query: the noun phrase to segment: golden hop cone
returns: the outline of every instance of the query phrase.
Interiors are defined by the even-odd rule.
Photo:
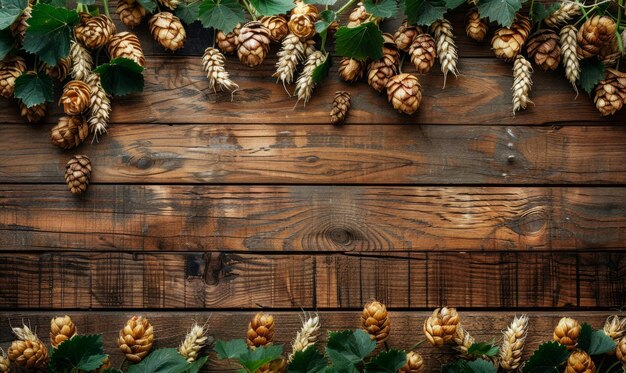
[[[529,57],[534,59],[534,62],[541,67],[544,71],[549,70],[556,70],[560,63],[561,54],[560,39],[559,35],[554,30],[546,29],[541,29],[531,35],[527,42],[527,52]]]
[[[295,338],[292,343],[292,351],[288,358],[288,361],[291,362],[297,352],[301,352],[314,345],[317,341],[319,334],[320,325],[319,316],[316,314],[309,317],[305,315],[305,319],[303,319],[303,324],[301,328],[297,333]]]
[[[349,82],[354,82],[359,80],[363,77],[365,69],[365,61],[361,61],[354,59],[343,57],[340,62],[338,70],[340,76],[344,81]]]
[[[84,192],[87,188],[90,180],[92,169],[90,159],[84,155],[74,155],[66,165],[65,179],[69,190],[73,194],[79,194]]]
[[[555,28],[560,25],[568,23],[572,18],[577,16],[581,14],[580,6],[575,2],[569,0],[565,0],[561,2],[560,7],[542,21],[549,27]]]
[[[618,316],[615,315],[608,317],[603,328],[603,332],[612,339],[617,342],[622,339],[622,338],[626,333],[626,318],[620,319]]]
[[[367,12],[365,7],[363,3],[359,2],[355,8],[350,12],[348,20],[347,27],[356,27],[367,21],[371,15]]]
[[[400,54],[391,35],[386,33],[382,35],[384,40],[383,49],[383,57],[379,60],[370,62],[368,69],[368,84],[374,89],[379,92],[386,88],[388,82],[391,77],[397,74],[400,61]]]
[[[596,368],[594,363],[590,355],[584,351],[579,350],[572,352],[567,361],[565,373],[595,373]]]
[[[79,80],[72,80],[65,85],[60,99],[58,104],[63,105],[64,111],[67,115],[79,115],[89,107],[92,92],[88,84]]]
[[[456,349],[463,355],[467,355],[469,348],[475,343],[475,339],[471,335],[463,326],[460,322],[457,326],[455,334],[453,339],[456,345],[457,345]]]
[[[521,364],[521,360],[528,328],[528,318],[525,314],[519,317],[515,317],[511,323],[505,331],[503,331],[503,341],[499,351],[500,362],[500,366],[507,371],[513,371],[519,368]]]
[[[291,13],[292,16],[302,14],[306,15],[310,15],[316,18],[316,20],[319,14],[319,11],[315,5],[311,4],[305,3],[302,1],[296,1],[294,8],[292,8]]]
[[[304,59],[305,47],[299,37],[290,33],[283,39],[281,48],[277,54],[278,60],[276,64],[276,71],[273,75],[285,85],[293,82],[296,71],[299,63]]]
[[[305,14],[295,14],[290,17],[288,24],[289,32],[294,35],[298,36],[302,40],[306,40],[312,38],[316,33],[315,27],[315,23],[317,19],[317,15]]]
[[[8,357],[4,351],[0,347],[0,373],[10,373],[10,361]]]
[[[175,10],[178,5],[180,4],[180,0],[157,0],[158,3],[163,6],[171,10]]]
[[[19,102],[20,108],[20,115],[24,118],[26,118],[29,123],[36,123],[40,121],[44,118],[47,112],[47,104],[45,103],[35,105],[29,108],[21,101]]]
[[[388,100],[396,110],[409,115],[413,114],[420,106],[422,97],[421,86],[417,77],[411,74],[401,73],[391,78],[387,84],[387,94]]]
[[[595,96],[594,100],[596,107],[603,116],[611,115],[622,108],[626,99],[626,74],[611,68],[607,68],[605,72],[605,79],[599,82],[595,89]]]
[[[32,6],[29,4],[23,11],[21,15],[13,22],[10,27],[12,34],[17,40],[19,44],[22,44],[25,36],[26,31],[29,26],[28,21],[32,16]]]
[[[251,21],[243,26],[238,37],[238,47],[237,52],[239,60],[246,66],[253,67],[260,65],[266,57],[269,50],[271,38],[269,30],[263,26],[259,21]]]
[[[398,373],[422,373],[424,370],[424,361],[422,357],[418,352],[414,351],[408,351],[406,358],[406,363],[403,367],[399,369]]]
[[[60,59],[55,66],[46,66],[46,71],[47,75],[51,77],[60,81],[63,81],[70,73],[72,62],[70,56]]]
[[[475,41],[480,42],[484,39],[488,31],[488,23],[484,19],[480,17],[478,10],[474,9],[468,12],[466,18],[466,33],[468,37]]]
[[[510,28],[505,27],[499,29],[495,32],[491,42],[493,51],[497,57],[506,61],[511,61],[519,54],[531,30],[531,24],[528,18],[519,14],[517,14]]]
[[[577,31],[574,25],[567,25],[562,28],[560,32],[561,56],[562,63],[565,69],[565,73],[568,80],[572,85],[578,94],[578,90],[576,84],[580,76],[580,64],[577,52],[577,41],[576,39]]]
[[[526,109],[528,104],[532,102],[529,97],[530,92],[532,85],[532,67],[529,61],[525,59],[522,55],[518,55],[515,60],[513,70],[514,79],[512,89],[512,93],[513,113],[523,109]]]
[[[139,65],[143,67],[145,66],[145,58],[139,40],[135,34],[128,32],[121,32],[112,37],[108,45],[108,53],[111,59],[121,57],[130,59],[134,61]]]
[[[14,57],[10,57],[0,61],[0,94],[2,97],[9,98],[13,97],[15,86],[15,80],[24,73],[26,72],[27,68],[26,64],[23,58],[18,56]]]
[[[91,93],[88,122],[90,132],[94,133],[94,138],[107,132],[107,128],[110,116],[111,108],[111,101],[109,96],[102,86],[99,74],[93,73],[87,78],[87,83],[90,87]]]
[[[364,305],[361,318],[362,324],[362,328],[370,335],[371,339],[378,343],[382,343],[388,338],[391,327],[390,318],[385,305],[377,301],[371,301]]]
[[[313,90],[316,84],[313,80],[313,71],[325,61],[328,56],[319,51],[315,51],[307,57],[304,67],[301,74],[298,78],[296,82],[295,94],[299,102],[301,100],[306,104],[312,96]]]
[[[134,27],[139,25],[146,14],[146,10],[138,1],[134,0],[119,0],[117,6],[116,10],[120,20],[123,24],[130,28],[134,28]]]
[[[48,358],[48,351],[46,347],[32,330],[24,324],[21,328],[17,327],[12,329],[13,332],[18,339],[11,344],[7,352],[10,361],[22,367],[29,368],[41,369],[46,366]]]
[[[210,47],[206,49],[202,58],[202,62],[204,70],[207,74],[207,78],[209,83],[209,89],[214,92],[226,90],[232,92],[236,91],[240,87],[231,80],[229,74],[225,69],[225,57],[215,48]]]
[[[242,26],[238,23],[237,25],[231,32],[225,33],[221,31],[218,31],[216,36],[218,48],[225,54],[232,54],[236,52],[239,43],[238,38]]]
[[[178,17],[169,12],[160,12],[150,18],[149,23],[150,30],[154,39],[163,47],[167,50],[175,51],[183,47],[186,37],[186,32],[183,25]]]
[[[457,326],[460,322],[460,317],[455,308],[444,307],[435,309],[430,317],[425,320],[423,330],[428,342],[434,346],[441,346],[445,343],[451,341],[456,333]]]
[[[333,102],[333,107],[330,114],[331,120],[331,124],[336,125],[343,124],[347,115],[351,105],[350,100],[350,94],[345,91],[337,91],[335,95]]]
[[[399,49],[405,52],[409,52],[409,50],[415,38],[419,35],[423,33],[421,27],[408,25],[408,21],[405,19],[394,35],[394,41],[398,49]]]
[[[576,342],[581,330],[581,326],[576,320],[566,317],[562,317],[559,321],[553,332],[553,340],[561,344],[566,346],[568,350],[572,350],[575,348]]]
[[[617,358],[624,364],[626,364],[626,337],[623,337],[617,341],[617,344],[615,352]]]
[[[200,351],[208,344],[209,340],[205,326],[201,326],[196,323],[186,335],[178,350],[181,356],[183,356],[189,363],[196,361],[199,356]]]
[[[276,42],[279,42],[285,38],[289,32],[288,23],[284,16],[280,15],[274,16],[266,16],[261,18],[260,21],[264,27],[265,27],[269,30],[271,39]]]
[[[51,129],[51,140],[53,144],[64,149],[70,149],[79,146],[87,137],[89,133],[89,126],[87,121],[81,116],[64,116],[59,118],[59,122]]]
[[[261,313],[257,313],[252,319],[249,324],[246,338],[246,342],[249,346],[254,348],[271,344],[274,336],[274,320],[272,315]]]
[[[419,74],[424,74],[428,73],[434,64],[436,56],[437,56],[435,40],[428,34],[422,34],[417,36],[412,44],[409,52],[411,59],[411,61]]]
[[[141,316],[134,316],[128,320],[124,328],[119,332],[118,347],[130,362],[136,363],[142,360],[151,350],[154,338],[153,328],[148,319]]]
[[[92,57],[89,51],[79,43],[71,40],[70,52],[69,56],[71,61],[71,75],[73,79],[85,81],[91,72],[93,66],[93,62]]]
[[[66,315],[61,317],[56,317],[51,320],[50,333],[50,342],[52,347],[56,348],[65,341],[70,339],[78,333],[74,324],[69,316]]]
[[[598,54],[601,48],[610,42],[615,37],[616,25],[615,21],[611,18],[607,16],[603,16],[595,15],[588,19],[583,23],[578,31],[577,38],[578,45],[577,52],[580,58],[584,59],[592,57]]]
[[[617,38],[612,38],[607,44],[600,48],[598,55],[598,59],[603,62],[605,66],[611,66],[615,65],[618,60],[622,57],[622,51],[620,51]]]
[[[454,42],[454,37],[452,27],[449,21],[444,19],[442,19],[433,23],[432,28],[435,35],[435,39],[437,48],[437,54],[441,66],[441,70],[444,76],[443,88],[445,88],[446,82],[447,74],[451,73],[458,77],[457,63],[458,59],[456,46]]]
[[[116,28],[112,20],[107,15],[92,16],[86,13],[81,13],[80,18],[80,22],[74,29],[75,38],[86,47],[90,49],[98,49],[106,45],[114,34],[116,33]]]

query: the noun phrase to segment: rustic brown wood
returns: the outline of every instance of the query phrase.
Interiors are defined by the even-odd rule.
[[[623,249],[626,238],[626,193],[624,188],[552,187],[413,187],[247,186],[93,185],[80,199],[70,194],[64,185],[29,185],[18,184],[0,186],[0,247],[4,250],[46,250],[55,249],[143,251],[157,250],[180,251],[196,250],[273,251],[341,251],[384,252],[414,250],[554,250]]]
[[[135,314],[147,316],[154,327],[156,337],[154,348],[177,347],[194,321],[202,323],[208,320],[210,334],[217,340],[228,340],[245,337],[248,320],[253,316],[254,312],[179,312],[161,313],[128,311],[130,312],[69,312],[80,334],[102,333],[105,344],[105,352],[109,354],[115,366],[119,366],[123,358],[116,345],[117,334],[128,318]],[[524,359],[542,342],[551,340],[552,331],[561,316],[569,316],[588,323],[597,328],[601,328],[607,316],[617,313],[616,311],[592,312],[563,312],[530,312],[529,334],[524,352]],[[394,348],[408,349],[418,341],[423,339],[422,324],[431,312],[425,311],[415,312],[391,311],[390,316],[392,321],[389,345]],[[479,341],[497,340],[503,330],[518,312],[464,312],[460,309],[463,325]],[[0,314],[0,346],[6,348],[12,339],[9,326],[27,322],[37,331],[39,336],[46,341],[50,318],[67,312],[14,312]],[[321,345],[327,340],[326,331],[332,331],[359,328],[359,310],[345,311],[320,312],[320,316],[322,328]],[[276,321],[275,339],[277,344],[284,344],[286,354],[291,351],[289,344],[300,327],[301,312],[296,311],[289,312],[272,312]],[[427,372],[439,372],[441,364],[454,358],[454,353],[450,346],[436,349],[425,344],[416,349],[423,355]],[[236,366],[223,361],[218,361],[214,352],[208,351],[209,359],[205,372],[236,372]]]
[[[190,125],[166,126],[155,124],[119,124],[113,126],[97,145],[85,144],[76,151],[90,155],[95,171],[91,183],[226,183],[363,184],[470,184],[497,183],[520,184],[577,183],[624,183],[626,179],[626,130],[620,127],[596,126],[537,127],[525,126],[416,126],[354,125],[340,128],[324,125]],[[69,155],[49,143],[49,126],[29,127],[17,125],[0,125],[0,136],[6,142],[0,149],[0,182],[19,182],[54,183],[59,182]]]

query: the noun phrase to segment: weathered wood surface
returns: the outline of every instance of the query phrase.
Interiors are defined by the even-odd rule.
[[[440,304],[452,304],[459,307],[504,308],[607,307],[620,307],[626,303],[626,254],[601,252],[560,254],[527,252],[433,253],[420,252],[386,257],[374,257],[350,255],[260,255],[206,252],[136,254],[114,253],[64,253],[23,254],[9,253],[0,255],[0,309],[93,309],[148,308],[152,309],[293,308],[357,308],[373,297],[394,308],[434,307]]]
[[[554,187],[417,187],[249,186],[93,185],[80,199],[68,193],[65,185],[38,185],[17,184],[0,186],[0,249],[13,251],[62,249],[81,250],[150,251],[222,250],[245,251],[314,251],[318,252],[347,251],[382,252],[413,250],[560,250],[623,249],[626,238],[626,190],[622,188]]]
[[[189,125],[167,126],[155,124],[115,124],[98,145],[84,144],[76,152],[86,152],[92,160],[94,173],[91,183],[127,183],[148,184],[171,183],[224,183],[357,184],[553,184],[623,184],[626,180],[626,129],[613,126],[567,126],[563,127],[507,126],[450,126],[354,125],[338,128],[326,125]],[[50,125],[28,127],[16,124],[0,126],[0,136],[5,143],[0,149],[0,183],[63,183],[62,174],[70,154],[51,145],[48,134]]]
[[[119,366],[123,358],[116,345],[117,334],[130,316],[137,314],[146,315],[154,326],[155,334],[154,348],[169,347],[177,347],[194,321],[202,323],[208,320],[209,332],[215,340],[227,340],[244,337],[249,319],[253,316],[254,312],[178,312],[162,313],[129,311],[105,313],[97,312],[69,312],[81,334],[102,333],[105,344],[105,352],[110,354],[114,366]],[[553,328],[564,314],[576,318],[581,322],[585,321],[597,328],[602,327],[607,316],[618,313],[617,311],[592,312],[530,312],[529,332],[524,353],[525,360],[540,343],[551,340]],[[461,311],[462,321],[468,332],[479,341],[487,341],[495,338],[498,343],[501,336],[500,331],[506,328],[515,315],[523,312],[465,312]],[[426,311],[413,312],[399,311],[391,311],[390,316],[392,321],[389,345],[394,348],[408,349],[417,342],[423,340],[422,323],[430,314]],[[50,318],[56,315],[62,315],[67,312],[0,312],[0,345],[5,349],[13,338],[10,333],[9,324],[18,325],[22,322],[29,322],[43,340],[47,340]],[[359,328],[360,311],[344,311],[321,312],[320,316],[322,328],[321,339],[322,346],[327,339],[326,331],[331,331]],[[290,312],[272,312],[276,321],[275,340],[277,344],[284,344],[286,353],[291,352],[290,343],[300,327],[302,313],[295,311]],[[452,347],[436,348],[424,344],[416,350],[423,355],[427,372],[439,372],[441,364],[454,358]],[[210,360],[206,367],[206,372],[236,372],[236,365],[217,360],[215,353],[209,351]]]

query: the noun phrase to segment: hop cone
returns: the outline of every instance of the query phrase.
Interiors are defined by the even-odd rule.
[[[237,25],[231,32],[225,33],[221,31],[218,31],[216,36],[218,48],[225,54],[232,54],[236,52],[238,45],[238,37],[240,33],[241,28],[241,24],[237,24]]]
[[[313,73],[316,67],[320,66],[326,59],[328,57],[319,51],[317,51],[308,56],[301,74],[296,83],[295,94],[299,101],[302,100],[306,106],[306,104],[312,96],[313,90],[316,84],[313,79]]]
[[[561,1],[560,7],[542,21],[551,28],[555,28],[562,24],[568,23],[572,18],[577,16],[581,13],[580,6],[575,2],[567,0]]]
[[[556,70],[560,63],[561,56],[560,37],[555,31],[548,29],[540,29],[530,37],[527,43],[527,51],[530,58],[534,58],[535,63],[540,66],[544,70]]]
[[[391,35],[387,34],[383,34],[384,41],[383,48],[383,57],[379,60],[370,62],[368,69],[368,84],[374,89],[379,92],[385,89],[390,78],[397,74],[398,68],[400,61],[400,54]]]
[[[283,39],[281,48],[277,54],[278,60],[276,64],[276,72],[272,75],[285,84],[292,83],[299,63],[304,59],[305,48],[299,37],[290,33]]]
[[[590,355],[586,352],[581,350],[576,351],[572,352],[567,361],[565,373],[595,373],[596,368],[594,363]]]
[[[372,15],[367,12],[363,3],[359,2],[355,8],[350,12],[348,20],[347,27],[356,27],[367,21]],[[374,19],[374,23],[378,23],[379,19]]]
[[[25,72],[26,72],[27,68],[25,61],[21,57],[18,56],[14,57],[10,57],[0,62],[0,96],[12,99],[15,87],[15,80]]]
[[[518,55],[515,60],[513,70],[514,80],[512,88],[512,93],[513,113],[514,113],[522,109],[526,109],[528,104],[532,102],[529,97],[530,92],[532,85],[532,67],[529,61],[526,60],[522,55]]]
[[[226,90],[232,92],[236,91],[240,87],[230,79],[229,74],[225,69],[225,57],[215,48],[210,47],[206,49],[202,59],[203,67],[206,73],[209,84],[209,89],[214,92]]]
[[[603,328],[604,333],[615,341],[617,342],[622,339],[622,338],[626,333],[626,318],[620,319],[618,316],[615,315],[608,317]]]
[[[274,320],[272,315],[261,313],[257,313],[252,319],[249,324],[246,339],[246,343],[252,348],[268,345],[272,343],[274,335]]]
[[[317,15],[307,14],[295,14],[290,17],[288,25],[289,30],[291,34],[298,36],[302,40],[307,40],[313,37],[316,32],[315,27],[315,23],[317,19]]]
[[[71,66],[72,62],[70,56],[60,59],[55,66],[46,66],[46,71],[47,75],[62,82],[70,74]]]
[[[180,3],[182,1],[178,0],[157,0],[158,3],[164,7],[169,9],[170,10],[175,10]]]
[[[29,108],[21,100],[19,101],[20,109],[20,115],[25,118],[26,118],[29,123],[36,123],[40,121],[46,116],[47,110],[47,104],[45,103],[35,105]]]
[[[10,361],[8,357],[4,351],[0,347],[0,373],[9,373],[10,371]]]
[[[566,317],[562,317],[558,323],[553,332],[553,337],[554,341],[566,346],[568,350],[572,350],[575,348],[576,342],[581,330],[580,324],[576,320]]]
[[[626,99],[626,74],[614,69],[608,68],[605,72],[605,79],[599,82],[595,90],[595,96],[594,101],[597,108],[603,116],[611,115],[621,109]]]
[[[289,31],[288,23],[284,16],[280,15],[275,16],[266,16],[261,18],[260,21],[264,27],[265,27],[269,30],[271,39],[276,42],[280,42],[284,38],[286,37]]]
[[[419,35],[423,33],[420,27],[408,25],[408,21],[404,20],[394,35],[394,41],[398,49],[399,49],[405,52],[409,52],[409,49],[413,43],[414,39]]]
[[[424,74],[428,73],[434,64],[436,56],[437,56],[435,40],[428,34],[422,34],[417,36],[412,44],[409,52],[411,59],[411,61],[419,74]]]
[[[201,326],[196,323],[192,327],[179,347],[178,352],[179,350],[180,355],[184,357],[189,363],[196,361],[199,356],[200,351],[209,343],[209,338],[207,335],[207,331],[205,327]]]
[[[128,320],[124,328],[119,332],[118,347],[130,362],[136,363],[142,360],[151,350],[154,338],[153,328],[148,319],[141,316],[134,316]]]
[[[121,22],[129,28],[133,28],[139,25],[146,14],[146,10],[138,1],[134,0],[119,0],[117,6],[116,10]]]
[[[388,100],[396,110],[409,115],[415,113],[420,106],[422,97],[421,86],[418,79],[415,75],[405,73],[401,73],[391,78],[387,84],[387,92]]]
[[[11,24],[10,29],[12,34],[17,40],[19,44],[22,44],[27,30],[29,26],[28,21],[32,16],[32,7],[29,3],[19,17]]]
[[[622,57],[622,52],[620,51],[617,38],[612,38],[607,44],[600,48],[598,55],[599,60],[603,62],[605,66],[611,66],[615,65],[618,60]]]
[[[113,22],[109,17],[104,15],[96,16],[92,16],[86,13],[81,13],[81,22],[75,27],[74,32],[76,39],[86,47],[90,49],[98,49],[106,45],[110,39],[116,32],[116,28]]]
[[[390,318],[385,305],[377,301],[371,301],[364,306],[361,317],[362,327],[370,336],[374,340],[378,343],[382,343],[388,338],[391,327]]]
[[[422,373],[424,370],[424,361],[422,357],[418,352],[414,351],[408,351],[406,359],[406,364],[401,368],[400,368],[398,373]]]
[[[89,133],[89,126],[86,120],[81,116],[64,116],[59,119],[58,124],[51,129],[51,140],[53,144],[64,149],[70,149],[79,146],[87,137]]]
[[[492,48],[496,56],[506,61],[512,61],[520,53],[525,42],[531,30],[531,24],[529,19],[519,14],[517,14],[510,28],[501,28],[496,31],[492,39]]]
[[[592,57],[598,54],[601,48],[608,44],[615,36],[615,33],[617,25],[611,17],[595,15],[585,21],[581,26],[577,35],[578,47],[577,52],[579,57],[583,59]]]
[[[183,25],[178,17],[169,12],[160,12],[151,17],[149,24],[150,30],[154,39],[163,47],[167,50],[175,51],[183,47],[186,37],[186,32]]]
[[[522,355],[528,328],[528,318],[525,314],[520,317],[515,317],[509,326],[503,333],[503,341],[500,350],[500,366],[507,371],[514,371],[520,367]]]
[[[337,91],[335,95],[333,102],[333,107],[330,114],[331,120],[331,124],[336,125],[343,124],[351,105],[350,100],[350,94],[345,91]]]
[[[624,364],[626,364],[626,337],[621,337],[617,343],[617,344],[615,352],[617,358]]]
[[[56,348],[63,342],[70,339],[78,333],[74,324],[69,316],[66,315],[61,317],[56,317],[51,320],[50,333],[50,342],[52,347]]]
[[[84,192],[87,188],[90,180],[92,169],[90,159],[84,155],[74,155],[66,165],[66,169],[65,178],[68,188],[72,194],[79,194]]]
[[[263,26],[259,21],[251,21],[244,25],[241,30],[238,39],[238,47],[237,52],[239,60],[245,65],[249,67],[254,67],[261,64],[269,51],[271,36],[269,30]]]
[[[18,340],[12,342],[8,350],[8,358],[14,363],[19,366],[27,368],[41,369],[46,366],[48,358],[48,351],[44,344],[39,339],[36,334],[31,331],[25,324],[20,328],[14,328],[12,329]]]
[[[567,25],[562,28],[560,32],[561,53],[562,53],[561,57],[562,63],[565,69],[565,73],[568,80],[577,92],[576,82],[579,80],[580,74],[580,65],[579,58],[577,54],[577,43],[576,36],[577,32],[575,27],[571,25]]]
[[[488,31],[488,25],[486,21],[480,17],[479,12],[475,9],[469,11],[466,17],[466,32],[467,36],[474,40],[478,42],[482,41],[486,35]]]
[[[73,79],[85,81],[91,72],[93,65],[93,61],[90,52],[84,47],[79,43],[72,41],[70,49],[71,71],[71,75]]]
[[[72,80],[65,85],[59,103],[63,105],[64,111],[67,115],[79,115],[89,107],[92,92],[88,84],[79,80]]]
[[[121,32],[112,37],[108,46],[108,53],[111,59],[118,58],[118,57],[131,59],[144,68],[145,64],[145,58],[139,40],[135,34],[128,32]]]
[[[313,4],[306,3],[302,1],[296,1],[294,7],[291,11],[291,15],[297,15],[304,14],[313,16],[317,18],[319,11],[315,5]]]
[[[441,346],[446,342],[451,341],[456,333],[457,326],[460,322],[460,317],[455,308],[449,308],[445,307],[435,309],[433,313],[424,323],[423,331],[429,343],[434,346]]]
[[[437,49],[437,53],[441,66],[441,70],[444,76],[444,81],[443,86],[445,89],[447,74],[452,73],[453,75],[458,76],[457,63],[458,58],[452,27],[449,21],[444,19],[442,19],[437,21],[431,26],[435,35]]]
[[[354,59],[343,57],[340,62],[338,70],[340,75],[341,79],[347,82],[354,82],[359,80],[363,77],[365,69],[365,61],[361,61]]]

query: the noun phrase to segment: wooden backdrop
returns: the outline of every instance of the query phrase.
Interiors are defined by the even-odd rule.
[[[599,325],[626,303],[626,131],[624,114],[602,119],[585,93],[576,96],[561,72],[533,74],[532,108],[513,117],[511,103],[511,65],[493,58],[488,42],[476,45],[463,35],[462,14],[453,15],[459,48],[461,77],[449,79],[444,91],[438,65],[422,81],[425,96],[416,117],[399,115],[364,82],[350,86],[340,81],[335,65],[306,108],[298,105],[271,76],[276,60],[272,56],[259,68],[248,70],[231,57],[227,68],[241,88],[234,96],[209,92],[199,57],[209,42],[208,32],[192,26],[186,48],[175,55],[165,53],[141,30],[147,60],[145,93],[116,99],[109,133],[97,144],[85,144],[75,151],[62,151],[50,144],[49,131],[60,115],[58,107],[41,125],[27,125],[17,114],[14,102],[0,102],[0,347],[11,341],[9,326],[27,320],[45,338],[50,316],[68,313],[75,319],[81,333],[104,332],[107,350],[118,363],[122,357],[115,349],[115,335],[130,315],[146,314],[156,326],[157,346],[176,346],[193,320],[209,320],[210,332],[216,338],[244,337],[248,317],[260,309],[276,313],[278,341],[289,342],[299,327],[300,310],[320,310],[323,329],[356,328],[361,304],[375,297],[393,309],[392,347],[407,348],[421,337],[421,324],[430,309],[444,304],[460,308],[469,331],[479,339],[495,338],[515,314],[531,314],[531,347],[548,337],[558,317],[567,314]],[[94,170],[92,184],[85,195],[77,197],[68,193],[62,176],[70,155],[83,153],[91,158]],[[346,126],[334,127],[328,123],[333,92],[346,89],[352,93],[353,107]],[[421,347],[431,371],[447,357],[437,350]],[[232,370],[212,357],[209,372]]]

